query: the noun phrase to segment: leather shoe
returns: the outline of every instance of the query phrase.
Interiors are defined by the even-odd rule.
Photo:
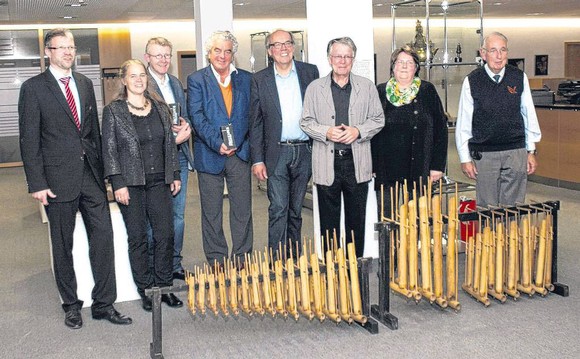
[[[117,311],[112,307],[104,312],[92,313],[92,318],[98,320],[105,319],[114,324],[123,325],[127,325],[132,323],[132,319],[122,314]]]
[[[180,270],[172,273],[174,274],[172,275],[173,279],[181,280],[185,280],[185,273],[183,269]]]
[[[170,307],[178,308],[183,306],[183,302],[176,296],[172,293],[168,293],[170,294],[162,294],[161,299],[161,301],[165,303]]]
[[[150,312],[152,311],[152,299],[149,297],[146,296],[142,297],[142,307],[145,311]]]
[[[65,325],[70,328],[74,329],[78,329],[82,327],[83,322],[82,321],[82,317],[79,309],[72,309],[65,313]]]

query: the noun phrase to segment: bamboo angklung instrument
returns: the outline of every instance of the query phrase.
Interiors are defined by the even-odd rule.
[[[461,308],[458,298],[458,257],[457,234],[458,223],[459,223],[457,215],[457,183],[455,194],[448,199],[448,228],[446,266],[446,270],[447,298],[449,307],[459,311]]]
[[[419,199],[419,211],[420,231],[421,253],[421,286],[420,291],[422,295],[428,299],[430,303],[433,303],[436,299],[432,289],[431,260],[431,239],[428,214],[429,210],[427,202],[427,196],[421,196]]]
[[[436,195],[431,198],[432,204],[431,206],[432,210],[433,232],[433,272],[434,284],[433,288],[436,299],[436,303],[442,308],[446,308],[448,304],[443,292],[443,245],[442,241],[443,229],[443,222],[441,210],[441,195]],[[441,189],[441,183],[439,187]]]

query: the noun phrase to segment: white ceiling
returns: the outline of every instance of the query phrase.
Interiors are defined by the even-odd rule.
[[[0,25],[22,24],[61,23],[99,23],[188,20],[194,19],[193,0],[0,0]],[[491,18],[536,16],[541,18],[580,17],[580,0],[483,0],[484,8],[484,17]],[[234,19],[294,18],[306,18],[305,0],[232,0],[233,3],[244,1],[248,5],[242,6],[234,5]],[[408,15],[419,18],[425,11],[421,8],[422,0],[373,0],[374,17],[391,17],[391,3],[403,3],[420,5],[416,15]],[[471,0],[448,0],[449,3],[469,2]],[[65,6],[80,3],[87,5],[78,7]],[[432,0],[431,4],[440,4],[442,0]],[[62,19],[65,15],[73,16],[73,19]],[[409,9],[409,4],[403,6]]]

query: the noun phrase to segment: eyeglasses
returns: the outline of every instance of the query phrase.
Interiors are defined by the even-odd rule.
[[[155,55],[149,54],[148,55],[157,59],[157,60],[166,59],[170,59],[172,58],[172,54],[159,54]]]
[[[410,66],[415,64],[416,63],[412,60],[399,60],[395,61],[395,64],[402,66]]]
[[[294,42],[289,40],[290,41],[282,42],[275,42],[269,45],[270,48],[273,47],[278,50],[280,50],[282,47],[283,46],[287,48],[288,48],[294,45]]]
[[[340,61],[343,60],[347,62],[349,62],[353,60],[354,58],[354,56],[348,55],[330,55],[329,57],[334,60],[336,61]]]
[[[77,50],[77,47],[75,46],[68,46],[50,47],[49,45],[48,49],[54,50],[58,50],[63,51],[67,50],[72,52]]]
[[[487,52],[492,55],[495,55],[499,53],[502,54],[504,54],[508,52],[508,49],[504,47],[503,47],[499,49],[495,48],[489,49],[483,49]]]

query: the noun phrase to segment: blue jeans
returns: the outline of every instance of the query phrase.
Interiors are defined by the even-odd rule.
[[[296,243],[300,243],[301,236],[302,218],[301,211],[308,184],[312,174],[311,163],[311,148],[309,144],[297,144],[295,145],[280,145],[280,155],[275,168],[268,169],[267,193],[270,203],[268,211],[269,215],[268,232],[268,245],[274,252],[282,245],[282,251],[288,251],[289,239],[295,253]]]
[[[174,237],[174,247],[172,264],[173,272],[177,272],[183,269],[181,262],[182,258],[181,252],[183,247],[184,233],[185,223],[184,218],[187,195],[187,188],[189,171],[188,168],[188,162],[184,154],[179,150],[178,157],[181,173],[180,172],[181,181],[181,191],[172,199],[173,207]],[[149,260],[150,268],[152,268],[154,263],[153,250],[154,246],[150,224],[148,224],[148,229],[147,231],[149,243]]]

